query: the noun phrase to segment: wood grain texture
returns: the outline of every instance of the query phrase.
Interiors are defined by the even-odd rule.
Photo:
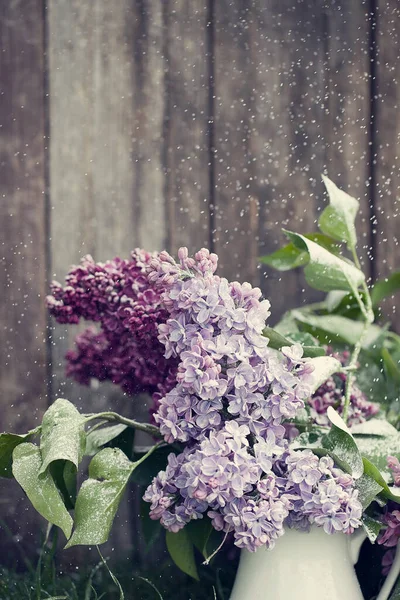
[[[251,8],[243,10],[242,3],[221,2],[217,4],[216,36],[216,166],[217,246],[224,263],[231,261],[232,268],[227,270],[230,275],[248,279],[253,283],[261,283],[265,295],[271,299],[275,321],[289,307],[299,302],[303,284],[297,272],[280,275],[270,269],[261,271],[257,266],[257,256],[271,252],[285,242],[279,228],[284,227],[306,231],[315,229],[317,196],[321,191],[320,175],[324,166],[323,116],[324,82],[323,14],[318,2],[308,2],[306,13],[302,4],[290,5],[271,0],[252,3]]]
[[[209,91],[210,75],[209,71],[208,22],[207,3],[202,0],[196,0],[189,3],[184,0],[171,0],[165,3],[166,51],[167,84],[166,88],[165,149],[166,184],[165,193],[168,221],[168,249],[175,254],[180,245],[188,246],[191,253],[204,246],[208,247],[210,242],[209,194],[210,190],[209,169],[210,156],[209,151]]]
[[[399,270],[400,266],[400,125],[399,117],[400,103],[400,7],[396,0],[379,0],[377,12],[377,57],[375,69],[376,78],[374,88],[375,99],[374,136],[375,188],[375,203],[374,207],[375,219],[373,226],[375,234],[375,252],[376,274],[378,278],[386,277],[392,270]],[[399,300],[389,299],[384,310],[397,329],[400,330],[400,314],[396,306]]]
[[[0,431],[24,432],[36,425],[47,405],[46,391],[46,312],[44,302],[46,283],[45,154],[46,148],[44,112],[44,54],[43,5],[41,0],[14,1],[6,0],[0,6],[0,36],[2,50],[0,54],[0,192],[1,253],[0,286],[2,297],[0,304],[0,370],[1,392]],[[21,488],[13,481],[1,481],[0,520],[6,520],[13,534],[21,540],[21,550],[31,538],[38,520],[29,508]],[[9,549],[2,528],[0,534],[2,557],[6,561]],[[11,542],[11,550],[15,550],[15,543]]]
[[[371,212],[370,206],[371,198],[370,184],[371,168],[370,160],[371,152],[371,129],[370,125],[371,109],[370,103],[371,65],[370,48],[371,44],[369,2],[365,0],[356,0],[348,3],[337,2],[327,3],[325,9],[325,43],[326,51],[325,74],[325,116],[323,120],[326,149],[326,166],[328,175],[334,180],[336,184],[360,201],[360,213],[357,220],[358,244],[358,252],[366,274],[370,275],[372,233],[370,220]]]
[[[51,198],[52,274],[61,281],[71,263],[75,263],[88,252],[98,261],[118,255],[127,256],[136,245],[156,250],[164,247],[166,242],[162,143],[164,108],[163,19],[161,2],[132,3],[127,0],[112,8],[108,2],[84,3],[77,2],[66,3],[54,0],[49,9],[49,46],[51,119],[51,159],[50,164]],[[57,326],[55,330],[54,367],[55,389],[65,389],[63,357],[76,333]]]
[[[213,239],[214,248],[220,259],[220,273],[232,280],[242,279],[255,284],[258,280],[256,259],[258,248],[257,227],[259,212],[256,198],[252,196],[250,188],[252,168],[252,160],[250,145],[253,113],[253,86],[251,82],[251,64],[249,23],[251,11],[244,2],[221,0],[213,4],[215,93],[214,124],[214,158],[215,180],[213,219],[214,224]]]
[[[360,198],[363,210],[360,220],[362,258],[366,259],[370,243],[368,178],[369,174],[369,26],[366,4],[361,0],[343,8],[337,2],[324,5],[314,0],[295,3],[283,3],[276,0],[260,0],[246,7],[240,2],[220,2],[215,5],[216,171],[216,246],[227,274],[261,282],[264,293],[272,301],[274,322],[288,308],[317,299],[321,295],[306,286],[301,270],[280,274],[269,268],[256,270],[257,256],[270,253],[286,242],[281,227],[305,232],[315,231],[320,210],[327,203],[320,175],[325,171],[341,186]]]
[[[127,257],[132,249],[139,246],[152,250],[166,247],[166,236],[164,190],[163,135],[165,102],[164,83],[164,32],[162,3],[158,1],[132,2],[128,0],[112,5],[105,0],[93,3],[67,2],[52,0],[48,11],[51,148],[50,174],[51,188],[51,254],[53,275],[62,280],[70,264],[77,262],[83,254],[90,253],[97,260],[105,260],[117,255]],[[126,397],[112,385],[103,385],[96,389],[84,388],[65,379],[65,352],[72,344],[77,329],[55,325],[53,332],[53,396],[64,395],[86,411],[112,409],[127,415],[146,418],[141,405]],[[120,552],[130,550],[132,540],[131,527],[115,527],[109,547],[118,547]],[[126,524],[130,521],[127,499],[121,508],[119,521]]]

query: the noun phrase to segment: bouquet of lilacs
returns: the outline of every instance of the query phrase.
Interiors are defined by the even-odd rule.
[[[238,548],[254,551],[263,546],[271,548],[288,527],[307,531],[314,524],[330,534],[364,528],[372,542],[377,540],[393,548],[400,536],[400,497],[395,488],[399,480],[400,441],[396,403],[398,397],[400,345],[398,335],[373,324],[380,300],[395,291],[397,278],[377,283],[370,292],[356,254],[355,218],[359,204],[325,178],[330,200],[319,221],[321,233],[303,235],[287,232],[290,244],[262,261],[281,270],[303,266],[308,284],[328,293],[326,301],[289,312],[274,329],[267,326],[271,304],[249,283],[230,282],[216,274],[218,257],[204,248],[190,258],[186,248],[179,249],[177,261],[165,251],[156,254],[136,249],[129,258],[97,263],[89,256],[69,272],[65,286],[55,282],[47,302],[51,313],[59,323],[76,324],[82,319],[96,324],[77,336],[76,347],[67,354],[67,374],[86,386],[94,379],[111,381],[132,397],[146,391],[154,399],[149,423],[142,423],[110,411],[83,415],[68,401],[60,398],[46,411],[41,425],[24,435],[2,434],[0,438],[0,475],[14,476],[40,514],[63,530],[70,546],[103,544],[107,539],[121,498],[130,478],[147,484],[144,494],[148,517],[167,529],[167,545],[176,563],[195,577],[194,545],[209,559],[213,532],[219,532],[214,548],[231,539]],[[146,453],[127,453],[120,448],[119,440],[127,427],[148,432],[156,441]],[[76,475],[84,454],[92,456],[87,477],[76,494]],[[351,257],[344,256],[346,245]]]

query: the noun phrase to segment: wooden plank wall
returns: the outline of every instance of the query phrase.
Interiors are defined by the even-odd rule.
[[[355,0],[347,2],[255,0],[249,3],[238,0],[121,0],[117,3],[50,0],[3,0],[0,10],[0,59],[1,241],[3,250],[0,280],[4,291],[0,317],[0,374],[2,385],[0,429],[25,430],[57,395],[67,396],[86,411],[111,407],[136,415],[139,407],[108,385],[92,391],[64,380],[64,355],[77,331],[52,323],[47,331],[43,299],[52,277],[62,280],[70,265],[89,252],[99,261],[117,255],[126,256],[138,245],[154,251],[165,247],[174,253],[181,244],[193,251],[206,244],[220,255],[221,273],[232,279],[243,279],[260,286],[272,302],[274,321],[288,308],[317,297],[305,289],[301,271],[280,275],[258,266],[257,257],[278,247],[284,239],[280,227],[311,231],[325,200],[320,175],[324,171],[361,201],[361,257],[370,276],[385,275],[399,264],[397,196],[400,184],[399,120],[397,114],[400,94],[399,51],[400,15],[396,0]],[[112,545],[128,551],[135,533],[125,525],[138,504],[124,505]],[[5,516],[4,497],[20,498],[14,486],[2,483],[0,511]]]

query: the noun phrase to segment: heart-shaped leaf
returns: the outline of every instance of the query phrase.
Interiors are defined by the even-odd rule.
[[[106,448],[95,455],[89,466],[89,479],[82,484],[77,497],[75,508],[75,528],[72,536],[66,547],[67,548],[77,545],[100,545],[107,541],[115,515],[133,469],[134,465],[119,448]]]
[[[329,407],[326,414],[331,422],[331,428],[328,434],[322,438],[322,444],[324,448],[328,450],[330,455],[341,468],[353,476],[354,480],[360,478],[364,471],[363,461],[360,452],[354,439],[342,418],[332,407]]]
[[[89,465],[89,478],[82,485],[77,498],[75,508],[75,528],[72,536],[66,547],[67,548],[77,545],[99,545],[107,541],[115,515],[129,479],[135,468],[145,461],[158,447],[157,445],[150,448],[148,452],[136,462],[131,462],[120,448],[105,448],[96,454]]]
[[[98,428],[88,432],[86,438],[86,443],[85,454],[88,456],[92,456],[96,454],[100,449],[102,447],[112,441],[128,428],[123,424],[117,424],[115,425]]]
[[[356,292],[358,288],[363,282],[365,278],[363,273],[354,265],[333,254],[321,246],[301,235],[293,232],[285,231],[286,235],[291,239],[295,246],[302,250],[307,252],[309,256],[309,263],[304,270],[306,278],[310,286],[322,291],[343,290],[352,292]]]
[[[78,411],[72,403],[64,399],[57,399],[46,412],[43,417],[40,444],[40,448],[43,462],[40,473],[44,473],[51,462],[58,460],[66,460],[72,463],[77,468],[82,459],[84,453],[86,436],[84,428],[84,418]]]
[[[185,527],[176,533],[166,531],[166,540],[167,548],[172,559],[179,569],[193,578],[199,581],[199,579],[194,554],[194,545],[190,540]]]
[[[319,228],[326,234],[339,241],[346,242],[349,249],[355,248],[357,241],[355,225],[355,220],[359,207],[359,202],[348,194],[340,189],[327,177],[323,175],[322,177],[329,196],[330,204],[323,211],[319,219]]]
[[[0,436],[0,477],[8,478],[12,477],[12,457],[14,449],[19,445],[26,442],[30,439],[31,435],[30,433],[22,435],[15,434],[11,433],[2,433]]]
[[[24,490],[35,509],[48,521],[62,529],[67,539],[70,537],[72,528],[72,519],[67,510],[61,498],[53,479],[48,471],[42,473],[42,460],[40,450],[36,445],[29,443],[23,443],[16,447],[13,454],[13,464],[12,469],[14,477]]]

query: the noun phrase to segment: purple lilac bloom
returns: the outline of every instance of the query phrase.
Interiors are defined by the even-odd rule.
[[[185,444],[183,452],[178,459],[174,457],[174,472],[170,465],[155,478],[145,493],[145,500],[151,503],[150,516],[161,521],[168,530],[176,531],[193,518],[201,518],[206,513],[217,530],[233,533],[235,544],[254,552],[260,546],[271,547],[284,532],[285,525],[307,528],[314,522],[330,534],[339,531],[350,533],[361,524],[362,507],[352,478],[336,468],[330,458],[319,458],[310,451],[298,452],[289,450],[284,421],[294,417],[310,395],[309,380],[312,364],[303,358],[301,345],[283,348],[281,353],[271,350],[262,332],[269,313],[269,302],[261,299],[261,292],[247,284],[231,283],[215,275],[216,258],[203,249],[191,260],[183,248],[177,264],[166,252],[151,261],[149,278],[160,291],[161,298],[169,313],[169,318],[159,326],[159,340],[165,347],[166,356],[178,359],[177,385],[162,398],[154,418],[167,442],[181,441]]]
[[[88,329],[76,338],[76,348],[67,353],[67,374],[83,384],[88,385],[91,379],[110,380],[121,387],[129,396],[144,391],[156,395],[156,400],[175,386],[176,360],[164,358],[164,347],[158,340],[158,324],[166,321],[167,313],[161,301],[160,294],[148,280],[147,269],[155,255],[136,249],[129,260],[116,259],[102,263],[96,263],[90,256],[86,256],[79,266],[73,267],[67,275],[65,287],[56,282],[52,282],[52,295],[47,298],[47,304],[51,313],[59,323],[75,324],[82,319],[99,324],[101,331],[97,332],[94,328]]]
[[[382,561],[382,571],[383,575],[387,575],[392,565],[395,555],[395,550],[400,538],[400,512],[398,509],[398,504],[393,502],[389,502],[386,508],[386,511],[383,516],[383,522],[386,527],[379,535],[377,543],[389,548],[384,555]],[[391,456],[387,456],[387,463],[389,468],[392,472],[394,486],[400,486],[400,463],[397,457]]]
[[[268,348],[268,339],[261,335],[269,313],[269,302],[262,299],[260,290],[247,284],[232,283],[214,274],[218,258],[204,249],[197,253],[193,259],[188,258],[187,249],[180,249],[178,263],[165,252],[150,261],[149,279],[160,292],[161,301],[169,313],[169,318],[159,326],[159,340],[165,347],[165,356],[174,357],[178,360],[177,386],[159,401],[159,408],[154,417],[167,441],[186,441],[199,439],[208,432],[218,430],[226,420],[235,419],[242,425],[247,425],[254,436],[265,436],[269,427],[280,438],[284,436],[283,421],[294,416],[310,393],[308,378],[311,371],[302,357],[302,347],[298,345],[280,354]]]
[[[68,373],[86,385],[94,377],[100,380],[109,379],[131,394],[144,390],[154,394],[153,416],[166,442],[183,442],[183,451],[177,455],[170,453],[166,470],[159,472],[145,492],[144,499],[150,503],[150,516],[172,532],[177,532],[190,521],[208,516],[217,530],[231,532],[238,547],[254,551],[261,546],[273,547],[287,525],[305,529],[315,522],[328,533],[339,531],[350,533],[360,525],[361,508],[352,478],[335,468],[330,458],[317,458],[311,451],[297,452],[290,450],[285,436],[288,419],[292,419],[310,396],[309,383],[313,364],[302,357],[302,347],[298,344],[278,352],[270,349],[262,333],[270,308],[269,301],[261,299],[261,291],[247,283],[230,282],[216,275],[217,256],[202,248],[192,259],[185,248],[180,248],[178,263],[166,252],[153,255],[137,250],[127,262],[120,259],[101,264],[88,257],[70,271],[64,288],[54,282],[48,304],[51,312],[60,323],[78,323],[82,318],[100,324],[101,331],[88,329],[76,339],[77,349],[68,353]]]

